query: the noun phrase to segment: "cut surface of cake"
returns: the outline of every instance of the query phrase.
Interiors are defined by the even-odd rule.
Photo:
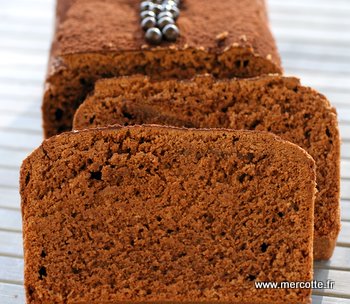
[[[252,79],[216,80],[209,76],[201,76],[187,81],[150,81],[147,77],[139,76],[102,80],[97,82],[94,93],[81,105],[76,114],[73,128],[78,129],[116,124],[126,125],[151,123],[200,128],[225,128],[269,131],[302,147],[313,157],[317,165],[317,182],[318,192],[315,205],[315,241],[314,245],[315,259],[329,259],[333,252],[340,227],[339,195],[340,191],[340,141],[336,113],[325,97],[314,90],[300,85],[299,79],[271,75]]]
[[[215,129],[182,129],[152,125],[143,126],[102,128],[62,134],[48,139],[24,161],[21,171],[21,183],[25,268],[25,286],[28,303],[205,303],[310,303],[310,289],[257,289],[254,283],[260,281],[312,281],[313,208],[315,189],[315,167],[313,159],[302,149],[269,133]]]
[[[223,1],[201,0],[187,0],[182,2],[177,24],[181,32],[179,39],[172,43],[166,42],[156,46],[148,45],[144,38],[144,33],[140,25],[139,0],[58,0],[56,27],[46,84],[43,106],[44,133],[46,137],[71,129],[74,112],[92,88],[95,81],[100,78],[141,73],[160,79],[167,78],[190,78],[197,74],[210,73],[217,77],[250,77],[270,73],[281,73],[280,60],[269,28],[265,3],[261,0],[229,0]]]

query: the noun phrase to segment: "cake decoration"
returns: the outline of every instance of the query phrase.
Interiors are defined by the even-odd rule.
[[[180,0],[155,0],[151,1],[142,1],[140,5],[141,28],[145,31],[145,38],[148,43],[158,45],[164,40],[169,41],[176,41],[180,33],[178,28],[175,23],[178,18],[180,14],[179,6],[180,4]]]
[[[161,43],[162,39],[162,32],[156,27],[150,27],[146,32],[145,37],[147,41],[153,44],[157,44]]]

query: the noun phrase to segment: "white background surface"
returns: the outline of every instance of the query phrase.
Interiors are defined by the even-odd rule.
[[[41,143],[42,139],[40,107],[49,49],[53,26],[54,0],[0,0],[0,304],[24,304],[23,277],[23,254],[22,247],[20,201],[18,190],[18,175],[21,162],[29,152]],[[343,142],[342,147],[342,229],[333,258],[329,261],[315,263],[315,278],[324,280],[328,278],[335,281],[335,290],[314,290],[313,303],[350,303],[350,0],[269,0],[272,27],[278,43],[286,74],[299,76],[303,84],[312,86],[326,95],[338,111]]]

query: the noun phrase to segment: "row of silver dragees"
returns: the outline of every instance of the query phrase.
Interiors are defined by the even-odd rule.
[[[146,41],[152,44],[160,44],[163,40],[168,41],[176,41],[180,33],[178,28],[176,25],[176,21],[179,16],[180,12],[179,8],[180,4],[180,0],[153,0],[151,1],[141,1],[140,8],[141,26],[145,33],[145,37]]]

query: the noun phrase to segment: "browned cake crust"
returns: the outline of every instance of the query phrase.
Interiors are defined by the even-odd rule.
[[[304,150],[269,133],[246,131],[181,129],[154,126],[116,127],[61,134],[47,140],[24,161],[21,171],[21,182],[25,267],[25,286],[28,303],[211,303],[310,303],[310,289],[255,289],[254,281],[311,281],[312,275],[313,205],[315,190],[315,163]]]
[[[135,76],[116,79],[102,80],[97,83],[95,91],[81,106],[75,115],[74,129],[80,129],[111,124],[135,124],[152,123],[191,127],[218,127],[269,131],[304,148],[316,160],[318,192],[316,200],[314,259],[329,259],[333,252],[340,227],[339,196],[340,188],[340,143],[336,113],[324,96],[309,88],[301,86],[298,79],[275,76],[268,76],[257,79],[216,81],[209,76],[202,76],[190,81],[178,82],[174,81],[150,82],[148,78]]]
[[[46,137],[71,129],[72,121],[75,110],[92,87],[96,79],[122,75],[141,73],[157,78],[189,78],[197,74],[209,72],[218,77],[248,77],[264,74],[281,72],[280,61],[275,44],[269,29],[264,0],[229,0],[223,1],[201,0],[184,0],[181,10],[181,15],[177,22],[181,31],[181,37],[173,44],[165,43],[158,47],[151,47],[145,43],[143,32],[140,28],[139,11],[140,0],[58,0],[57,15],[57,28],[53,44],[43,104],[44,131]]]

